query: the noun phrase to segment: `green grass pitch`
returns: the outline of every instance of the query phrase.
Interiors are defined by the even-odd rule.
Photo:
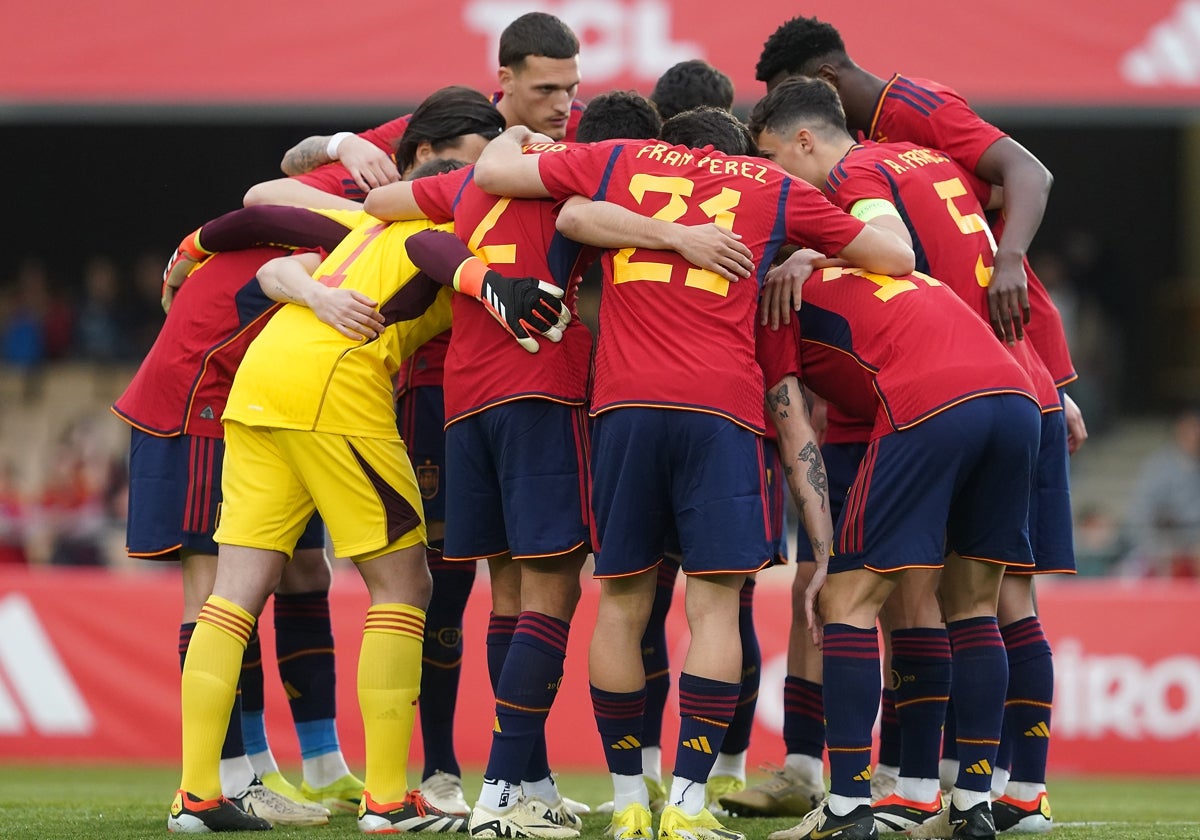
[[[61,838],[102,838],[106,840],[135,840],[166,837],[166,812],[179,774],[175,767],[135,768],[111,766],[0,766],[0,838],[7,840],[57,840]],[[1064,840],[1200,840],[1200,777],[1190,778],[1051,778],[1049,786],[1056,825],[1048,837]],[[607,775],[565,772],[559,779],[560,787],[568,796],[594,804],[610,797]],[[314,838],[318,840],[360,836],[353,817],[337,814],[328,827],[275,829],[271,836],[279,838]],[[763,840],[769,832],[795,824],[793,819],[729,819],[728,826],[746,833],[749,840]],[[606,818],[585,815],[583,840],[601,840]],[[477,791],[479,772],[467,776],[468,800]],[[751,783],[761,780],[760,774],[752,774]]]

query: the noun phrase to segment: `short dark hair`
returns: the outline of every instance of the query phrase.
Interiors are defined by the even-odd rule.
[[[402,172],[415,162],[417,147],[423,142],[429,142],[435,152],[454,144],[460,136],[471,134],[479,134],[490,139],[499,135],[505,129],[505,119],[485,95],[474,89],[463,86],[449,86],[440,89],[426,98],[414,111],[396,149],[397,168]]]
[[[755,138],[767,129],[776,134],[784,134],[802,122],[813,131],[833,131],[848,134],[843,106],[835,89],[821,78],[793,77],[780,84],[755,104],[749,116],[749,130]]]
[[[657,138],[662,127],[662,121],[652,102],[635,91],[613,90],[590,99],[577,127],[576,138],[577,142],[596,142],[615,139],[637,140]]]
[[[782,24],[765,42],[755,71],[756,80],[766,83],[781,73],[792,75],[804,74],[814,60],[832,55],[846,58],[845,44],[836,28],[813,17],[809,18],[798,16]]]
[[[449,173],[463,168],[467,166],[465,162],[452,158],[441,158],[435,157],[415,166],[409,174],[407,180],[412,181],[426,177]]]
[[[664,72],[658,79],[650,96],[663,119],[667,120],[679,113],[703,105],[731,110],[734,99],[734,89],[731,78],[702,59],[693,59],[679,62]]]
[[[699,148],[711,145],[718,151],[732,155],[746,155],[754,153],[754,148],[744,124],[728,111],[710,106],[702,106],[678,114],[665,122],[660,136],[663,141],[671,144]]]
[[[529,12],[517,18],[506,27],[500,35],[498,60],[499,66],[519,69],[528,56],[541,56],[554,59],[570,59],[579,54],[579,41],[570,28],[556,16],[541,12]]]

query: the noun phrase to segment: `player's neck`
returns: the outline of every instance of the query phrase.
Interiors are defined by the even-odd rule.
[[[887,84],[887,81],[857,66],[847,71],[843,71],[839,80],[839,90],[846,116],[847,125],[851,132],[868,132],[874,115],[875,107]]]

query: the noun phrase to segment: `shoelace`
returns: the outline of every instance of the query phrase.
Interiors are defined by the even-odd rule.
[[[410,800],[416,809],[418,816],[423,817],[427,816],[427,811],[426,807],[428,804],[420,790],[415,790],[410,792],[409,796]]]

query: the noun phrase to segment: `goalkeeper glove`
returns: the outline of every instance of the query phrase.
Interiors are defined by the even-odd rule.
[[[212,253],[204,249],[199,243],[199,228],[183,238],[164,270],[161,301],[164,312],[168,312],[174,296],[192,270]]]
[[[480,259],[472,257],[462,263],[455,272],[453,280],[454,288],[479,300],[484,307],[517,341],[527,352],[536,353],[540,349],[533,333],[539,334],[556,343],[561,341],[564,330],[572,316],[562,300],[564,292],[561,288],[533,277],[509,278],[491,269]]]

